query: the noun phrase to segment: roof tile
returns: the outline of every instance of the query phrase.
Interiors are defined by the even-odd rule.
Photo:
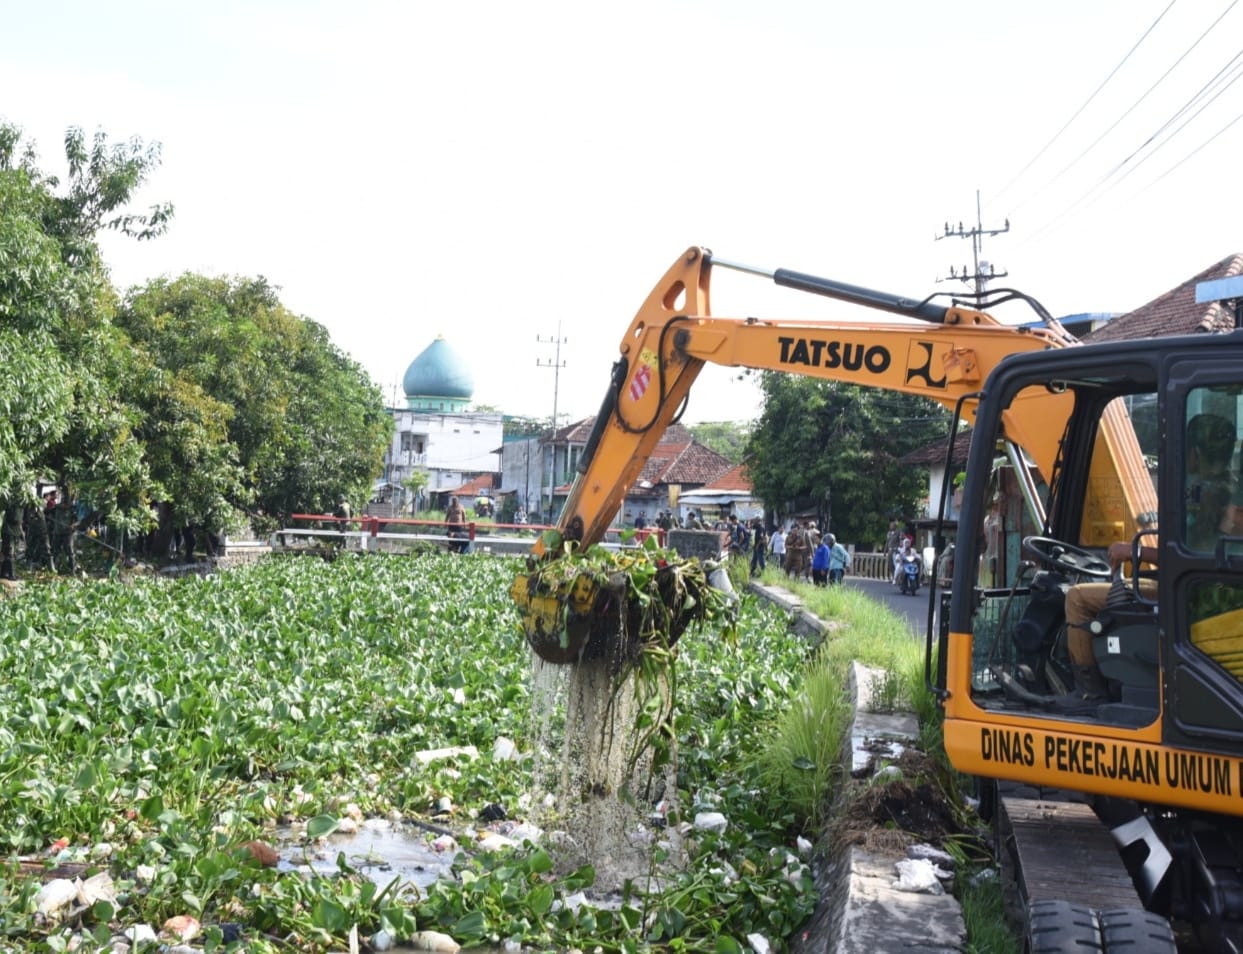
[[[1116,341],[1194,333],[1228,331],[1233,328],[1233,316],[1219,303],[1195,303],[1195,288],[1200,282],[1243,275],[1243,255],[1235,254],[1224,259],[1137,309],[1112,320],[1084,336],[1084,342]]]

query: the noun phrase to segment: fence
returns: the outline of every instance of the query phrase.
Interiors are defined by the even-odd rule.
[[[851,566],[849,572],[852,575],[874,580],[892,580],[894,571],[892,559],[885,553],[877,552],[871,552],[863,553],[855,552],[852,557]]]
[[[527,553],[538,535],[553,526],[540,524],[501,524],[468,522],[455,537],[443,521],[426,521],[403,518],[385,518],[368,515],[348,518],[317,514],[293,514],[291,520],[300,525],[276,531],[272,538],[272,549],[316,543],[366,551],[397,550],[414,542],[425,542],[451,547],[465,542],[470,549],[500,553]],[[849,573],[854,576],[878,580],[892,580],[893,568],[891,559],[881,552],[854,552]],[[648,536],[656,535],[662,547],[670,542],[663,530],[647,529],[639,531],[623,545],[620,528],[609,528],[601,545],[609,549],[637,546]],[[674,531],[678,536],[721,536],[701,531]],[[728,547],[728,539],[722,536],[720,546],[724,549]],[[683,538],[675,549],[685,549]]]
[[[446,522],[370,516],[345,517],[317,514],[293,514],[290,519],[299,525],[277,530],[272,537],[272,549],[281,549],[304,544],[319,544],[366,551],[398,550],[414,542],[431,543],[450,548],[458,547],[500,553],[525,553],[530,550],[537,536],[551,526],[534,524],[501,524],[468,522],[451,533]],[[602,546],[612,549],[622,548],[620,531],[614,528],[607,531]]]

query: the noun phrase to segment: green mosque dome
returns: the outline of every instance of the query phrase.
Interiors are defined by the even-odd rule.
[[[409,408],[417,410],[464,410],[473,395],[473,378],[463,358],[444,340],[443,336],[439,336],[411,362],[404,375],[403,386]]]

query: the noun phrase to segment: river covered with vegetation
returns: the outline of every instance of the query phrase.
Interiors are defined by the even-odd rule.
[[[651,828],[653,873],[661,865],[665,824],[686,833],[685,860],[647,883],[628,881],[601,904],[591,903],[597,875],[590,863],[567,866],[552,839],[495,847],[489,817],[555,829],[555,807],[532,799],[540,764],[555,764],[561,751],[540,736],[560,718],[555,699],[533,690],[532,660],[507,591],[518,560],[427,554],[414,557],[279,558],[208,577],[171,580],[152,576],[28,584],[0,606],[0,837],[8,863],[0,875],[0,943],[32,950],[101,949],[126,931],[198,925],[191,944],[210,950],[328,950],[408,940],[421,931],[442,933],[462,945],[510,943],[532,949],[741,951],[757,935],[780,951],[815,903],[814,885],[795,845],[807,818],[789,796],[782,769],[765,762],[776,720],[800,687],[812,649],[789,629],[785,616],[744,595],[740,623],[731,633],[709,627],[687,633],[679,644],[677,701],[669,728],[676,740],[676,793],[665,792]],[[277,863],[265,853],[291,825],[312,848],[349,825],[378,820],[424,831],[430,848],[441,830],[453,833],[449,874],[429,885],[379,879],[343,853],[327,871]],[[57,907],[46,898],[49,881],[92,886]],[[725,818],[724,829],[692,827],[691,819],[709,812]],[[511,741],[519,758],[495,758],[499,739]],[[791,770],[804,775],[831,768],[808,763]],[[454,753],[434,760],[417,756],[439,749]]]

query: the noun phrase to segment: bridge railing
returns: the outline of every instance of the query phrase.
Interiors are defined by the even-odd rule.
[[[514,524],[467,522],[453,536],[445,522],[402,518],[386,518],[373,516],[343,517],[321,514],[295,514],[290,518],[294,525],[277,531],[272,535],[272,549],[290,548],[300,542],[338,545],[344,548],[371,551],[398,549],[414,542],[429,542],[450,548],[465,541],[472,549],[500,553],[526,553],[539,534],[553,526],[544,524]],[[892,578],[892,561],[886,554],[877,552],[854,552],[848,574],[870,579],[887,580]],[[655,528],[640,529],[626,544],[621,541],[622,528],[609,528],[602,545],[609,549],[637,546],[648,536],[656,535],[662,547],[666,544],[665,531]]]
[[[848,572],[853,575],[869,579],[882,580],[893,579],[893,564],[891,559],[888,555],[878,552],[869,552],[863,553],[855,552],[853,556],[851,566]]]
[[[492,552],[523,553],[529,550],[538,535],[552,526],[540,524],[503,524],[468,521],[452,532],[446,522],[400,518],[383,518],[370,515],[347,517],[318,514],[292,514],[292,525],[277,531],[272,536],[272,549],[290,548],[300,543],[319,543],[366,551],[397,549],[415,542],[429,542],[451,548],[465,544],[469,548]],[[629,544],[622,544],[619,528],[610,528],[602,545],[610,550],[637,545],[645,532],[641,531]]]

